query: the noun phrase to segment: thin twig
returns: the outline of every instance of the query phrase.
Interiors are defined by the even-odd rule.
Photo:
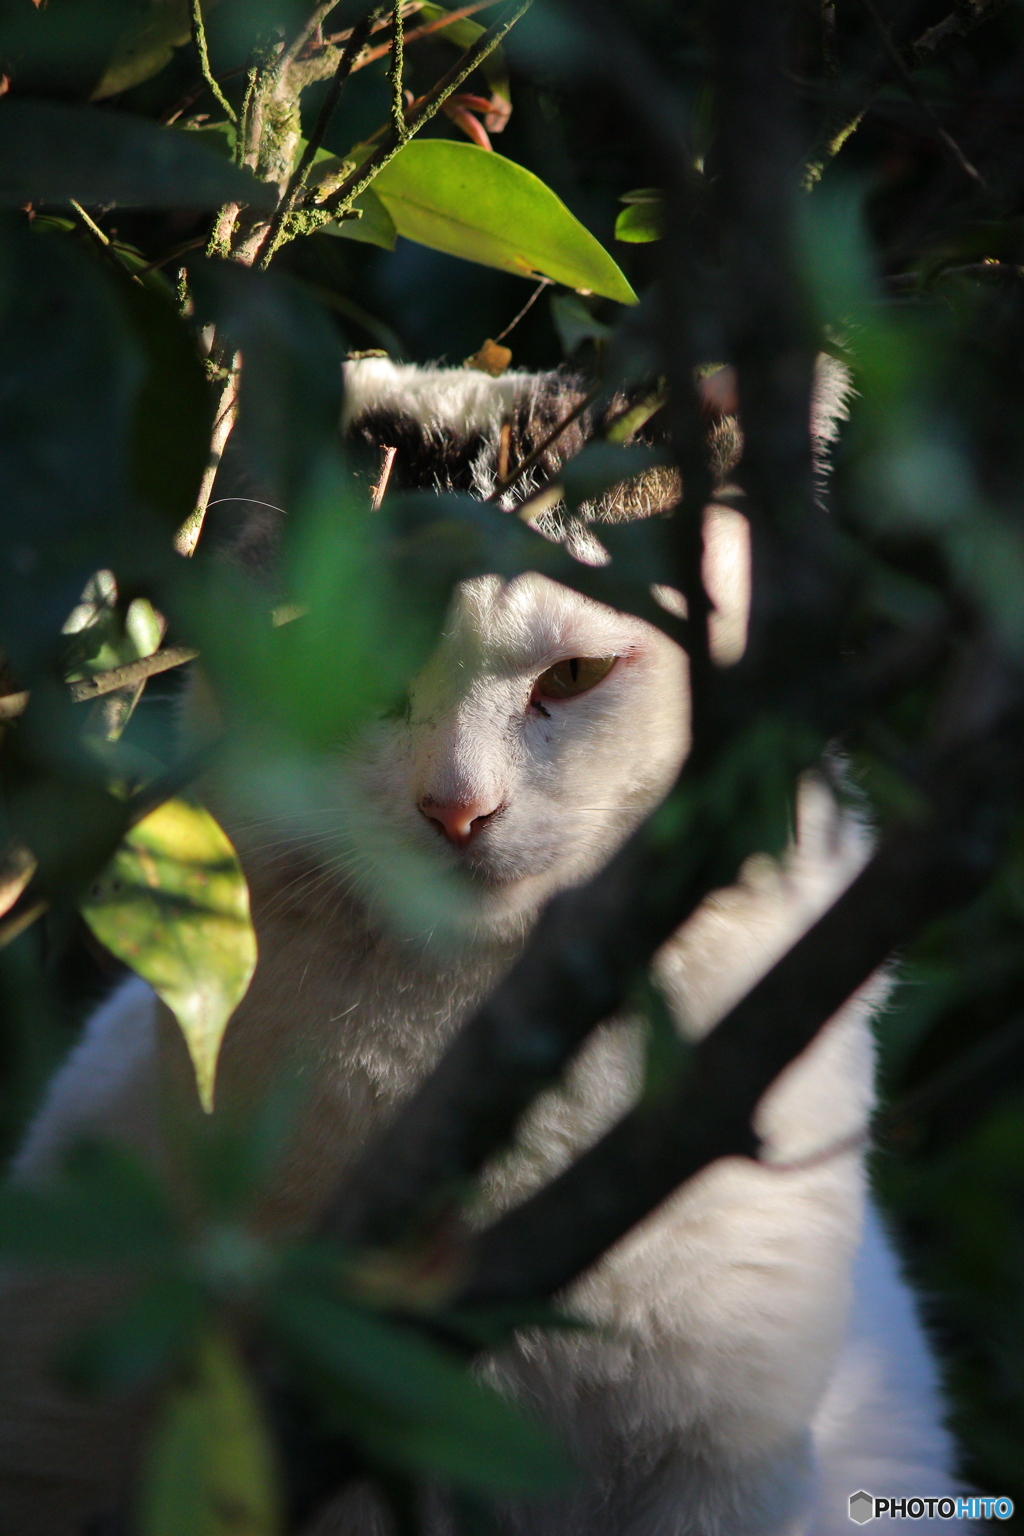
[[[131,269],[107,235],[81,204],[70,198],[70,204],[80,218],[106,260],[114,266],[119,273],[126,274],[134,280],[138,281],[138,274]]]
[[[134,275],[140,278],[193,250],[206,245],[207,237],[203,236],[188,241],[178,246],[163,256],[155,259],[137,270]]]
[[[277,249],[288,218],[302,193],[309,170],[321,145],[355,60],[365,43],[378,13],[378,8],[374,8],[353,28],[348,42],[341,55],[333,78],[305,147],[262,243],[262,256],[257,253],[260,268],[266,268]]]
[[[171,126],[196,102],[208,84],[204,79],[191,87],[158,119],[162,126]],[[245,73],[248,66],[243,64],[221,72],[216,78],[219,83]]]
[[[406,45],[446,28],[459,20],[468,18],[480,10],[496,4],[498,0],[476,0],[476,3],[463,6],[405,32],[404,41]],[[353,67],[353,72],[364,68],[388,54],[392,48],[389,41],[366,50]],[[344,33],[332,38],[332,42],[342,41],[348,34]]]
[[[200,69],[205,83],[231,122],[237,124],[237,114],[224,94],[212,72],[210,65],[202,11],[202,0],[191,0],[191,20],[192,38],[198,57]]]
[[[438,112],[445,101],[500,43],[511,28],[532,4],[534,0],[516,0],[503,18],[493,24],[463,56],[461,61],[443,76],[405,115],[406,137],[411,137]],[[358,168],[324,204],[336,217],[350,207],[354,201],[370,184],[378,173],[403,147],[392,128],[376,152]]]
[[[124,688],[134,687],[152,677],[182,665],[196,658],[199,653],[194,649],[179,646],[165,648],[143,658],[74,682],[69,685],[72,698],[75,702],[87,702]]]
[[[536,447],[513,469],[505,480],[499,482],[486,501],[492,503],[498,500],[527,472],[538,463],[558,439],[586,410],[600,394],[601,386],[597,385],[585,394],[565,417],[557,424],[543,441]]]
[[[69,688],[73,702],[90,702],[102,696],[127,688],[134,687],[152,677],[182,665],[196,658],[199,652],[186,647],[167,647],[148,656],[70,683]],[[23,714],[30,700],[30,692],[25,690],[0,697],[0,722],[12,721]]]
[[[286,46],[277,62],[278,72],[282,71],[297,58],[317,28],[322,26],[331,12],[337,7],[339,0],[322,0],[303,24],[293,40]],[[348,43],[355,28],[347,28],[324,39],[324,46]],[[404,0],[403,13],[412,14],[421,8],[423,0]],[[375,32],[391,25],[390,20],[384,20],[377,16],[370,31]],[[391,47],[389,42],[384,49],[385,53]],[[381,6],[374,9],[379,13]],[[488,4],[495,0],[487,0]]]
[[[195,508],[176,534],[174,543],[177,552],[187,557],[193,554],[199,539],[206,511],[222,457],[236,418],[241,361],[241,353],[235,353],[216,408],[208,462],[201,480]]]
[[[375,511],[379,510],[384,498],[392,472],[397,452],[396,448],[392,446],[382,446],[381,451],[381,464],[378,480],[373,488],[371,496],[371,510]]]
[[[886,52],[899,73],[910,96],[932,124],[941,140],[960,169],[978,185],[988,191],[986,180],[967,157],[955,139],[946,129],[930,104],[920,90],[911,70],[893,40],[887,24],[873,0],[862,0],[863,5],[874,21]]]
[[[493,339],[497,342],[502,341],[518,324],[525,316],[535,303],[544,289],[552,284],[553,280],[547,277],[541,277],[535,289],[511,322]]]

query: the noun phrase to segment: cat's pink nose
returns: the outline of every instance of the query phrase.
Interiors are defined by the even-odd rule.
[[[430,797],[426,797],[419,802],[419,810],[454,846],[465,847],[492,820],[501,807],[477,801],[459,801],[448,803],[438,803]]]

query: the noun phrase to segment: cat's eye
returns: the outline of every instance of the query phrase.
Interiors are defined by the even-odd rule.
[[[549,668],[538,678],[534,688],[534,698],[561,700],[577,696],[590,690],[607,676],[618,658],[614,656],[602,657],[573,657],[559,662]]]

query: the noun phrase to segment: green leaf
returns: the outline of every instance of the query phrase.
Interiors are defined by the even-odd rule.
[[[208,811],[182,800],[171,800],[159,807],[129,832],[113,859],[94,884],[80,910],[99,940],[147,981],[173,1012],[183,1031],[196,1073],[199,1095],[205,1109],[212,1110],[217,1058],[227,1021],[246,992],[256,964],[256,941],[250,918],[246,880],[230,841]]]
[[[615,239],[630,243],[645,243],[660,239],[664,231],[664,201],[659,196],[656,200],[630,202],[618,215],[615,226]]]
[[[440,139],[411,141],[376,176],[372,188],[385,204],[400,235],[441,251],[524,276],[545,275],[568,286],[634,305],[637,297],[614,260],[544,183],[528,170],[499,155],[470,144]]]
[[[188,0],[150,0],[118,37],[114,51],[100,80],[92,94],[92,99],[98,100],[132,88],[158,74],[171,59],[175,48],[187,42],[191,36],[190,8]]]
[[[565,1486],[571,1475],[570,1465],[552,1435],[478,1380],[454,1357],[405,1328],[389,1325],[369,1313],[342,1305],[323,1294],[290,1290],[279,1295],[269,1319],[277,1334],[302,1358],[318,1383],[318,1397],[325,1398],[324,1387],[335,1384],[329,1399],[332,1416],[346,1432],[387,1465],[436,1476],[466,1490],[510,1494],[545,1494]]]
[[[368,187],[355,201],[353,206],[361,212],[362,217],[329,223],[323,227],[323,233],[374,245],[387,250],[394,250],[398,230],[384,202]]]
[[[132,429],[148,360],[123,305],[117,277],[59,234],[34,235],[11,220],[0,223],[0,546],[0,630],[4,647],[24,676],[56,645],[60,630],[90,575],[101,566],[120,569],[127,542],[143,551],[153,530],[146,528],[131,495]]]
[[[0,206],[19,207],[27,202],[66,203],[73,199],[86,205],[103,205],[207,209],[231,200],[262,208],[273,208],[277,199],[277,188],[257,180],[247,171],[230,164],[189,135],[128,114],[93,108],[19,99],[0,101]]]
[[[275,1452],[258,1399],[233,1343],[223,1335],[210,1335],[201,1346],[191,1379],[171,1390],[152,1443],[143,1483],[139,1524],[141,1536],[277,1536],[283,1525]]]
[[[177,1227],[165,1191],[150,1168],[126,1151],[108,1144],[85,1143],[73,1149],[65,1161],[61,1177],[42,1189],[13,1183],[0,1188],[0,1247],[6,1258],[63,1265],[105,1266],[126,1261],[146,1264],[171,1258],[177,1247]]]
[[[133,1291],[129,1298],[81,1333],[63,1353],[60,1376],[78,1390],[103,1393],[132,1391],[171,1369],[192,1349],[199,1334],[207,1325],[209,1300],[194,1280],[171,1270],[144,1287]]]

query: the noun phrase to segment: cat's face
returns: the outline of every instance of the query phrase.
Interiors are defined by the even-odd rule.
[[[591,876],[670,787],[688,749],[686,659],[678,646],[649,624],[591,601],[546,578],[529,573],[507,584],[493,576],[468,582],[458,589],[440,645],[412,688],[406,717],[380,724],[359,753],[358,778],[375,815],[407,846],[457,874],[469,885],[478,936],[516,937],[551,893]]]

